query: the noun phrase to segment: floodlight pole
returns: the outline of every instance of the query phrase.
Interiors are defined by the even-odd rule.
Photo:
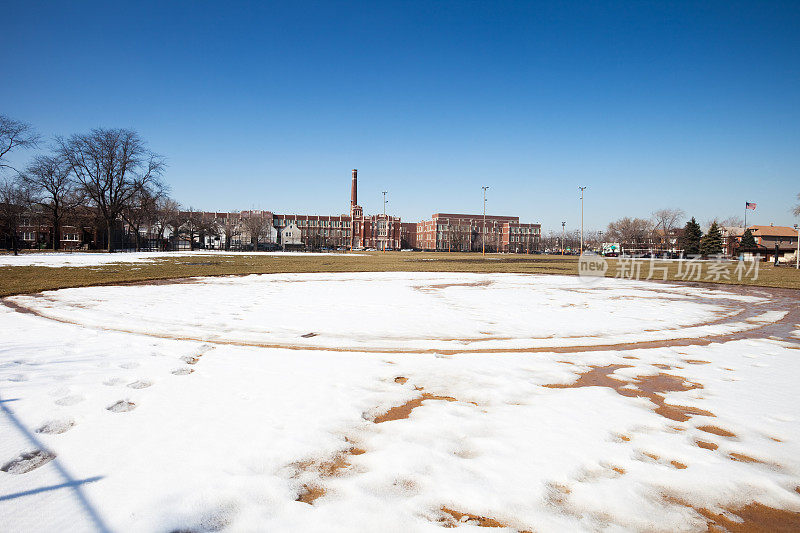
[[[581,242],[580,246],[579,255],[583,254],[584,242],[584,237],[583,233],[584,229],[583,214],[583,208],[584,190],[588,187],[584,186],[583,187],[579,186],[581,193]]]
[[[382,191],[383,197],[383,213],[384,217],[385,229],[387,234],[383,244],[383,252],[387,251],[386,250],[386,245],[388,241],[389,229],[388,220],[386,217],[386,204],[387,202],[386,197],[387,191]]]
[[[800,269],[800,227],[798,224],[794,224],[794,227],[797,233],[798,240],[797,244],[796,259],[796,269]]]
[[[490,187],[486,186],[483,186],[483,218],[482,241],[482,255],[485,255],[485,248],[486,226],[486,190]]]
[[[565,231],[565,221],[562,221],[562,230],[561,249],[561,254],[563,257],[564,253]]]

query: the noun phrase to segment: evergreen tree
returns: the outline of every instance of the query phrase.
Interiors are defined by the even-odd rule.
[[[700,253],[700,245],[702,236],[702,232],[700,226],[693,216],[690,221],[686,223],[680,241],[681,247],[683,248],[685,256],[696,255]]]
[[[700,254],[705,257],[721,254],[723,241],[721,233],[716,222],[713,222],[706,235],[702,236],[700,244]]]
[[[743,235],[741,240],[740,247],[745,248],[755,248],[757,245],[754,237],[750,229],[746,229]]]

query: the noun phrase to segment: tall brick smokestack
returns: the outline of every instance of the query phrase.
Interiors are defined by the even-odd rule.
[[[353,169],[352,172],[351,198],[351,207],[357,205],[357,169]]]

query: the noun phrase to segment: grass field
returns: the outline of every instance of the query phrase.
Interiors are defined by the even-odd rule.
[[[71,267],[17,266],[0,267],[0,297],[62,288],[138,282],[199,276],[212,276],[280,273],[409,271],[549,274],[578,275],[578,258],[573,256],[478,254],[474,253],[362,252],[363,253],[325,256],[300,254],[276,256],[269,255],[217,254],[197,256],[185,255],[155,259],[137,263],[115,263],[96,266]],[[774,267],[770,264],[760,263],[757,279],[750,273],[738,280],[734,263],[725,263],[727,277],[710,275],[709,263],[703,261],[702,274],[680,275],[678,261],[655,262],[656,267],[665,267],[668,281],[713,282],[800,289],[800,272],[788,266]],[[615,259],[608,259],[607,277],[631,277],[635,270],[630,265]],[[650,260],[639,260],[639,279],[646,279],[650,273]],[[663,271],[659,270],[653,273],[652,279],[663,279]]]

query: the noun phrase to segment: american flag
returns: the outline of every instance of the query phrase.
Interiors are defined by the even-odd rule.
[[[755,210],[756,208],[756,203],[746,202],[746,209]]]

